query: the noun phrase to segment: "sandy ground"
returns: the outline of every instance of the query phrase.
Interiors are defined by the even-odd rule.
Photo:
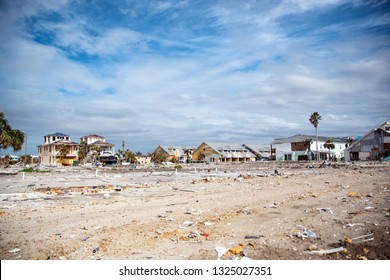
[[[94,169],[78,167],[56,168],[44,173],[21,173],[15,168],[0,169],[0,259],[47,260],[62,259],[83,260],[90,259],[127,260],[189,260],[240,259],[244,258],[269,260],[322,259],[390,259],[390,163],[325,164],[321,169],[318,163],[290,163],[258,162],[254,163],[208,165],[184,165],[183,169],[176,172],[172,167],[156,168],[141,167],[134,171],[125,168],[111,167]],[[336,248],[336,252],[323,251]]]

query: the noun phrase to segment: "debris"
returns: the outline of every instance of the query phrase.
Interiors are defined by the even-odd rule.
[[[333,211],[329,208],[317,208],[317,209],[319,212],[324,211],[325,212],[330,211],[328,212],[332,215],[334,215]]]
[[[101,249],[98,247],[95,248],[91,251],[94,253],[95,253]]]
[[[186,192],[196,192],[194,190],[182,189],[181,189],[174,187],[173,190],[176,190]]]
[[[349,227],[360,226],[364,226],[364,224],[362,223],[355,223],[353,224],[349,223],[345,225],[345,227]]]
[[[276,203],[272,203],[274,204],[269,205],[268,208],[277,208]]]
[[[335,248],[326,250],[308,251],[303,252],[306,254],[323,255],[335,253],[347,251],[346,250],[344,247],[337,247],[339,248]]]
[[[369,234],[353,238],[352,239],[353,242],[356,243],[360,243],[364,242],[373,241],[374,239],[373,233],[371,233]]]
[[[244,250],[243,246],[235,246],[237,247],[233,247],[229,249],[229,253],[230,252],[235,255],[240,255],[242,254]]]
[[[218,256],[218,260],[227,252],[228,252],[229,249],[225,247],[215,247],[215,249],[217,252]]]
[[[90,237],[85,237],[81,240],[83,241],[87,241],[89,238]]]
[[[15,254],[21,251],[21,249],[19,248],[15,248],[10,250],[9,249],[9,253]]]
[[[260,239],[262,237],[266,237],[263,235],[247,235],[246,234],[245,239]]]
[[[207,226],[211,226],[214,224],[210,222],[204,222],[204,225]]]
[[[374,207],[372,206],[368,206],[364,208],[364,209],[368,211],[369,210],[374,209]]]
[[[188,221],[185,221],[184,223],[183,221],[183,225],[187,226],[191,226],[195,224],[195,222]]]
[[[290,237],[295,236],[302,239],[303,240],[306,238],[318,238],[317,234],[314,232],[301,225],[296,226],[304,231],[303,232],[298,229],[297,229],[294,227],[290,232]]]
[[[210,235],[206,233],[202,233],[199,235],[206,237],[208,237]]]
[[[107,191],[103,196],[104,199],[109,199],[110,197],[110,195]]]
[[[123,187],[121,185],[117,185],[115,188],[115,191],[123,191]]]
[[[356,197],[360,198],[363,196],[357,192],[351,191],[352,192],[348,192],[347,196],[350,197]]]

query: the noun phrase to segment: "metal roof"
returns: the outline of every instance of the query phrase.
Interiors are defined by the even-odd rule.
[[[312,139],[313,141],[317,138],[316,137],[315,135],[306,135],[298,134],[290,137],[284,138],[277,138],[271,143],[274,144],[280,144],[289,143],[302,142],[307,140],[308,139]],[[334,137],[328,136],[330,137],[322,136],[318,136],[318,140],[321,141],[325,142],[329,139],[332,139],[334,143],[337,142],[337,143],[342,142],[340,143],[345,143],[348,141],[348,137]]]

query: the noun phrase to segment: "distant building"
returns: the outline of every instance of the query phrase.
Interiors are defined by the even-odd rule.
[[[142,165],[149,165],[151,162],[151,156],[149,155],[136,155],[137,163],[137,164]]]
[[[375,160],[379,160],[390,156],[390,122],[385,122],[377,128],[373,129],[366,134],[355,141],[345,150],[345,161],[358,161]]]
[[[105,137],[94,134],[93,134],[81,137],[80,142],[85,142],[86,144],[86,149],[87,157],[93,158],[92,157],[94,156],[95,152],[97,153],[96,158],[99,161],[104,164],[113,164],[117,163],[117,157],[114,156],[114,146],[116,145],[106,142],[106,141]]]
[[[71,141],[71,136],[61,133],[53,133],[55,134],[44,135],[44,144],[39,146],[38,147],[38,159],[40,164],[49,165],[67,165],[65,166],[73,165],[73,163],[78,157],[78,144]]]
[[[192,160],[192,153],[194,152],[195,148],[190,146],[171,146],[159,145],[153,153],[157,153],[160,152],[166,155],[167,157],[167,161],[177,162],[184,163],[191,162]]]
[[[271,158],[271,148],[269,144],[243,144],[244,148],[245,147],[252,153],[256,156],[256,160],[270,160]]]
[[[316,136],[310,135],[304,135],[299,134],[286,138],[276,138],[272,143],[272,147],[274,150],[275,155],[274,156],[277,161],[290,161],[307,160],[311,160],[315,159],[316,155]],[[329,152],[331,156],[331,159],[335,159],[340,160],[344,157],[344,151],[348,142],[349,137],[330,137],[318,136],[318,144],[319,160],[329,160]],[[335,146],[335,149],[329,151],[324,145],[327,140],[332,140]]]
[[[234,143],[222,143],[204,142],[193,152],[192,158],[194,162],[240,162],[255,161],[256,157],[254,154],[249,151],[249,149],[242,145]]]

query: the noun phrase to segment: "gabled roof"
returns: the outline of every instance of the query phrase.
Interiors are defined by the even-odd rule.
[[[289,143],[302,142],[306,141],[308,139],[312,139],[313,141],[317,138],[316,137],[315,135],[307,135],[297,134],[290,137],[284,138],[277,138],[271,143],[274,144],[280,144]],[[325,142],[329,139],[332,139],[334,143],[335,142],[338,142],[345,143],[348,141],[348,137],[332,137],[318,136],[318,140],[324,142]]]
[[[60,137],[68,137],[70,136],[62,133],[58,133],[57,131],[57,133],[45,135],[44,137],[49,137],[53,136]]]
[[[236,157],[238,156],[243,157],[255,157],[255,155],[251,152],[247,148],[240,144],[234,143],[230,143],[210,142],[204,142],[204,144],[208,146],[215,151],[220,155],[226,157],[231,157],[234,152],[239,153],[237,154],[233,154],[235,158]]]
[[[80,137],[83,138],[105,138],[105,137],[94,134],[91,134],[86,136]]]
[[[389,136],[390,136],[390,132],[385,130],[381,128],[374,128],[376,129],[372,129],[367,133],[363,136],[359,138],[355,138],[358,139],[352,143],[346,150],[349,151],[353,148],[359,144],[369,136],[374,133],[378,131],[382,131],[383,132]]]
[[[188,149],[189,150],[194,150],[197,148],[190,146],[173,146],[161,145],[158,147],[161,147],[165,152],[171,156],[173,156],[175,155],[175,151],[178,150],[180,155],[184,154],[184,151]]]
[[[99,146],[108,146],[112,147],[116,145],[107,142],[101,141],[96,141],[91,143],[90,142],[89,146],[96,146],[94,145]]]

